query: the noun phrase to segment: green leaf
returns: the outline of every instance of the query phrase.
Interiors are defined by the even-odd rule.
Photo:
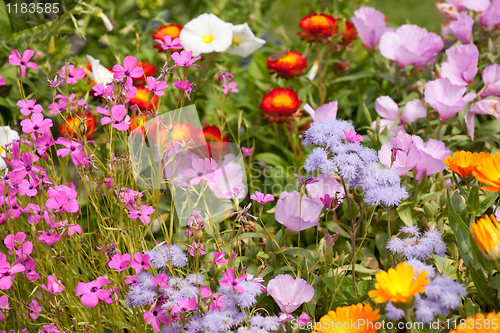
[[[467,317],[471,317],[476,316],[474,315],[480,311],[480,310],[478,305],[475,305],[469,297],[467,297],[464,304],[465,312]]]
[[[483,254],[479,248],[475,239],[473,235],[469,233],[469,241],[471,245],[472,252],[474,260],[474,262],[478,263],[487,271],[489,275],[492,275],[492,270],[493,268],[491,263],[487,261]]]
[[[485,277],[482,271],[480,270],[473,269],[469,269],[469,271],[475,286],[479,294],[483,299],[486,303],[487,303],[492,307],[497,308],[496,300],[493,296],[489,288]]]
[[[368,71],[362,71],[364,72],[360,72],[350,75],[343,76],[336,79],[332,81],[332,84],[340,82],[351,81],[369,77],[373,77],[375,74],[374,72]]]
[[[450,199],[449,192],[447,192],[447,196],[448,216],[450,226],[455,236],[457,242],[457,246],[464,263],[470,270],[474,269],[473,251],[471,247],[468,233],[470,232],[467,226],[460,216],[456,212],[452,204]],[[461,197],[456,191],[453,196],[457,195],[461,201]],[[458,205],[457,208],[461,209]]]
[[[479,193],[479,186],[477,185],[473,185],[469,193],[469,196],[467,200],[467,212],[468,212],[474,216],[475,216],[479,215],[481,206],[480,204]]]
[[[356,273],[364,273],[372,275],[373,275],[378,271],[359,265],[360,264],[356,264],[355,267]],[[348,264],[350,265],[345,265],[341,268],[344,270],[348,271],[352,270],[352,265]]]
[[[414,202],[404,202],[404,203],[398,206],[397,209],[399,216],[404,223],[409,226],[413,226],[413,219],[412,214],[414,206]]]
[[[273,153],[267,152],[263,153],[262,153],[255,155],[255,160],[262,161],[270,165],[275,166],[284,166],[288,165],[288,162],[286,161],[281,157]]]
[[[350,206],[352,210],[353,219],[357,217],[359,213],[359,209],[357,205],[353,199],[351,198],[349,198]],[[349,212],[349,208],[347,203],[344,199],[344,201],[342,204],[343,208],[343,212],[346,217],[350,219],[351,217],[351,216]]]
[[[500,274],[497,274],[495,277],[491,278],[491,279],[488,283],[489,286],[499,291],[500,291]]]
[[[460,195],[456,190],[453,195],[451,201],[449,196],[449,192],[447,192],[447,202],[448,206],[449,218],[452,217],[454,222],[458,223],[459,225],[465,232],[470,233],[469,225],[463,220],[467,220],[466,218],[466,209],[463,201]]]
[[[334,292],[335,294],[336,287],[335,278],[333,277],[327,277],[323,279],[323,281],[333,294]]]

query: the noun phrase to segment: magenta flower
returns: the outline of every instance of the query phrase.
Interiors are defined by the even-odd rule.
[[[302,312],[302,313],[298,318],[298,323],[299,327],[304,327],[310,324],[311,324],[311,320],[309,316],[306,312]]]
[[[102,277],[98,277],[97,279],[88,283],[81,282],[77,283],[75,296],[81,296],[81,301],[84,306],[90,307],[94,307],[98,304],[99,300],[103,301],[107,299],[109,295],[109,290],[100,289],[105,285],[112,282]]]
[[[449,79],[445,78],[427,82],[425,89],[425,101],[431,105],[437,112],[438,110],[440,120],[448,119],[464,109],[465,105],[472,101],[476,97],[476,93],[469,93],[464,96],[467,88],[463,86],[453,85]]]
[[[193,51],[181,51],[180,54],[177,52],[173,53],[171,57],[172,57],[177,66],[187,67],[194,66],[200,66],[198,65],[193,63],[197,61],[197,60],[201,58],[201,56],[195,57],[197,58],[192,58]]]
[[[293,312],[304,303],[311,301],[314,294],[314,288],[306,281],[299,278],[295,279],[291,276],[281,274],[268,282],[267,289],[268,293],[271,295],[278,305],[283,313],[290,314]]]
[[[452,84],[462,86],[467,86],[475,77],[478,71],[478,64],[479,52],[477,48],[474,44],[460,45],[454,46],[447,50],[446,49],[447,61],[442,64],[442,74],[443,78],[448,78]]]
[[[10,234],[5,237],[4,242],[5,246],[8,248],[8,252],[11,256],[14,249],[16,255],[24,260],[32,253],[33,249],[33,245],[30,241],[26,241],[26,234],[23,232],[18,232],[16,235]]]
[[[0,295],[0,309],[3,311],[0,311],[0,322],[4,320],[3,315],[5,311],[3,310],[7,310],[10,308],[9,305],[8,298],[6,295],[2,295],[1,297]]]
[[[24,179],[26,175],[30,175],[29,176],[31,180],[38,180],[38,176],[35,174],[41,172],[42,168],[34,165],[39,159],[39,157],[35,155],[31,155],[30,153],[22,153],[20,159],[13,159],[11,165],[13,174],[10,179],[12,183],[18,184]]]
[[[329,207],[333,198],[337,197],[338,201],[338,204],[342,203],[342,198],[345,192],[342,185],[332,176],[324,174],[320,174],[317,178],[318,182],[307,184],[306,187],[307,192],[310,198],[317,203],[326,206],[323,199],[328,195],[329,198],[332,198],[330,202],[327,206]]]
[[[500,24],[500,0],[493,0],[488,8],[484,10],[479,18],[482,27],[483,27],[489,31],[493,30],[494,29],[496,25]],[[481,0],[484,1],[488,1],[486,0]]]
[[[258,191],[255,191],[255,195],[250,195],[250,199],[253,200],[257,201],[260,204],[264,204],[275,200],[275,198],[273,195],[269,194],[265,194]]]
[[[418,181],[422,180],[425,175],[429,176],[443,171],[445,167],[444,160],[448,155],[451,155],[451,151],[445,147],[445,144],[441,141],[433,139],[429,139],[428,142],[424,143],[421,137],[414,135],[413,138],[413,144],[419,149],[420,153],[420,157],[417,162],[416,166],[417,173],[416,178]]]
[[[334,101],[323,105],[319,107],[315,110],[308,104],[306,103],[304,107],[304,111],[305,110],[309,113],[311,117],[314,122],[322,123],[329,119],[335,119],[337,114],[338,108],[338,101]]]
[[[131,266],[134,270],[135,269],[137,275],[142,269],[148,269],[150,266],[149,261],[150,263],[150,255],[146,254],[143,255],[141,252],[137,252],[134,256],[134,260],[131,262]]]
[[[17,273],[24,272],[26,268],[21,264],[16,264],[11,267],[11,264],[6,260],[6,256],[4,254],[0,254],[0,290],[6,290],[10,289],[12,285],[12,281]]]
[[[29,310],[29,316],[34,320],[38,319],[39,315],[39,314],[42,310],[42,308],[38,303],[36,300],[32,300],[29,304],[28,306]]]
[[[169,278],[168,275],[164,274],[158,274],[158,276],[157,277],[153,277],[151,278],[151,282],[156,286],[160,288],[169,289],[169,285],[167,283]]]
[[[193,86],[195,86],[195,84],[191,83],[190,84],[188,79],[183,79],[182,81],[179,77],[177,81],[176,79],[174,82],[174,86],[178,89],[184,92],[189,92],[193,90]]]
[[[235,81],[233,81],[228,84],[227,85],[225,81],[222,86],[223,88],[223,93],[227,95],[229,92],[230,90],[231,92],[232,93],[238,93],[239,91],[237,88],[236,90],[237,84]]]
[[[446,0],[446,2],[455,6],[456,6],[459,11],[461,11],[465,8],[466,8],[473,11],[480,12],[484,12],[490,5],[490,0]]]
[[[162,36],[163,40],[157,39],[153,40],[157,43],[159,43],[163,50],[176,49],[182,49],[182,46],[179,38],[175,38],[172,40],[170,36]]]
[[[242,151],[244,156],[251,157],[254,149],[254,147],[249,148],[243,147],[241,147]]]
[[[102,114],[107,116],[101,119],[101,124],[104,125],[111,123],[114,128],[120,131],[125,131],[129,129],[130,121],[130,116],[126,114],[128,113],[124,105],[115,105],[111,108],[111,112],[108,108],[97,107],[97,111]]]
[[[457,20],[450,22],[449,27],[452,32],[456,37],[463,44],[470,44],[472,43],[474,19],[468,15],[466,11],[460,13]]]
[[[174,314],[182,312],[192,311],[192,310],[196,309],[197,306],[196,301],[196,297],[193,297],[189,299],[184,299],[180,298],[176,299],[178,306],[174,305],[172,308],[171,313]]]
[[[214,260],[214,263],[217,265],[227,264],[228,262],[225,258],[224,260],[225,254],[224,252],[214,252],[213,256]]]
[[[161,308],[161,304],[157,304],[154,308],[152,308],[149,310],[145,311],[143,317],[146,323],[147,324],[151,324],[153,328],[156,332],[160,330],[160,322],[166,325],[170,324],[170,321],[167,316],[163,313],[163,309]]]
[[[46,290],[50,293],[54,295],[59,295],[65,288],[61,281],[56,278],[56,276],[50,275],[46,278],[48,278],[47,285],[43,284],[42,283],[41,287]]]
[[[358,133],[354,130],[348,130],[350,131],[343,130],[343,132],[346,138],[346,141],[353,143],[358,143],[362,141],[363,139],[362,135],[356,134]]]
[[[393,29],[386,26],[386,19],[385,15],[381,12],[372,7],[360,7],[358,10],[354,11],[354,17],[350,18],[355,27],[359,37],[365,47],[372,49],[376,47],[380,40],[383,34],[388,31],[393,31]]]
[[[244,281],[247,276],[246,274],[240,276],[240,277],[236,278],[235,275],[234,271],[232,268],[228,268],[225,273],[224,279],[220,281],[220,286],[222,286],[226,287],[233,288],[238,291],[243,295],[245,291],[243,287],[239,284],[243,281]]]
[[[55,231],[54,229],[50,229],[49,232],[45,231],[39,231],[40,235],[41,234],[37,240],[38,241],[47,245],[47,246],[51,246],[53,245],[61,239],[60,235],[56,233],[53,232]]]
[[[295,191],[291,192],[282,192],[277,202],[275,209],[275,217],[278,223],[285,225],[289,229],[296,232],[316,226],[318,222],[323,205],[316,202],[315,201],[304,196],[300,199],[301,196],[299,192]]]
[[[76,199],[77,195],[76,191],[64,185],[61,185],[54,188],[49,189],[47,192],[49,199],[46,201],[45,206],[50,209],[54,209],[56,214],[58,212],[63,212],[76,213],[79,209],[79,205]]]
[[[123,66],[117,64],[113,66],[114,75],[113,78],[119,80],[127,77],[127,82],[131,78],[138,78],[144,75],[143,67],[137,66],[136,68],[137,60],[134,56],[128,56],[124,58]]]
[[[495,63],[484,68],[482,73],[483,83],[488,86],[481,92],[480,97],[483,98],[494,95],[500,95],[500,65]]]
[[[382,146],[378,153],[378,156],[381,163],[387,167],[397,172],[399,176],[406,176],[408,172],[416,166],[416,164],[420,158],[420,150],[413,143],[413,137],[403,131],[402,131]]]
[[[143,205],[142,204],[141,209],[136,210],[129,205],[127,205],[126,208],[129,209],[130,213],[129,214],[129,218],[133,219],[140,218],[138,219],[146,225],[150,223],[151,219],[149,216],[155,212],[155,209],[151,206]]]
[[[35,268],[36,268],[36,262],[30,258],[28,258],[28,259],[24,261],[25,270],[24,273],[26,277],[29,281],[33,281],[38,279],[39,277],[39,275]]]
[[[478,102],[471,105],[469,109],[465,115],[465,122],[468,133],[472,140],[474,139],[475,127],[475,114],[490,115],[494,117],[500,122],[500,98],[493,99],[483,100]]]
[[[64,146],[67,148],[62,148],[57,150],[57,156],[66,157],[69,153],[75,166],[77,166],[83,163],[87,157],[85,153],[81,148],[83,145],[76,141],[70,141],[63,137],[59,137],[56,143]]]
[[[30,179],[29,181],[25,179],[23,179],[19,185],[18,189],[18,193],[21,197],[22,196],[26,195],[31,198],[35,196],[38,192],[36,187],[38,186],[39,182],[37,179]]]
[[[64,81],[58,76],[56,75],[53,80],[49,80],[51,79],[47,78],[47,82],[48,81],[50,88],[51,86],[54,90],[55,89],[61,85]]]
[[[193,186],[199,184],[202,179],[208,182],[215,182],[219,180],[219,178],[215,172],[214,172],[217,167],[217,164],[214,159],[210,158],[197,158],[192,161],[192,168],[186,169],[183,172],[183,177],[191,178],[190,185]]]
[[[0,86],[7,84],[6,83],[5,79],[0,75]]]
[[[19,53],[18,50],[13,50],[10,55],[9,58],[9,63],[14,66],[20,66],[21,68],[21,74],[24,78],[26,75],[26,67],[30,68],[36,71],[38,70],[37,64],[33,62],[29,62],[30,58],[31,59],[35,52],[33,50],[27,49],[24,52],[22,58]]]
[[[41,113],[43,110],[42,106],[38,104],[36,104],[36,100],[20,100],[15,104],[21,108],[20,112],[24,115],[27,116],[31,114],[32,112],[35,113]]]
[[[427,109],[424,105],[422,101],[419,99],[414,99],[406,104],[402,112],[401,122],[404,123],[408,123],[415,122],[420,119],[426,118],[427,116]]]
[[[151,91],[158,96],[162,96],[166,93],[162,90],[167,88],[168,86],[167,82],[163,81],[157,81],[154,77],[150,76],[148,77],[147,78],[147,82],[148,84],[144,87]]]
[[[61,72],[57,72],[61,78],[66,79],[67,84],[77,83],[77,80],[82,79],[85,75],[85,70],[82,68],[74,69],[74,65],[66,65],[61,68]],[[68,72],[66,78],[66,71]]]
[[[20,122],[22,129],[24,133],[35,133],[42,134],[50,129],[53,125],[52,120],[48,118],[44,119],[44,116],[40,113],[33,113],[30,119],[25,119]]]
[[[444,46],[444,42],[441,37],[436,34],[418,26],[406,24],[401,26],[394,32],[386,32],[382,37],[379,45],[381,54],[386,58],[392,60],[397,61],[400,67],[404,67],[413,63],[416,67],[422,67],[429,63],[433,63],[437,56]]]
[[[194,257],[195,255],[195,253],[199,253],[201,255],[205,254],[205,250],[203,249],[204,245],[201,243],[192,242],[191,247],[190,245],[187,251],[190,255]]]
[[[117,253],[113,257],[108,263],[109,267],[117,270],[118,271],[122,271],[126,269],[129,265],[131,261],[131,255],[127,253],[126,253],[122,255]]]

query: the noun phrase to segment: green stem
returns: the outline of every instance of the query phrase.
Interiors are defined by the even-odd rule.
[[[321,58],[321,45],[318,41],[317,46],[317,51],[318,71],[318,80],[319,86],[318,86],[320,98],[320,104],[323,105],[325,100],[323,92],[322,81],[322,77]]]

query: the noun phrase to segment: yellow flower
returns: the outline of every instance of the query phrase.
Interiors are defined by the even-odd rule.
[[[468,178],[473,176],[473,171],[476,171],[479,164],[486,158],[491,154],[482,152],[478,153],[474,153],[463,151],[458,151],[453,154],[453,156],[449,155],[447,157],[444,161],[451,171],[455,172],[457,174],[462,178]]]
[[[500,258],[500,225],[494,215],[491,215],[491,220],[488,215],[486,215],[477,221],[471,224],[471,228],[475,236],[476,242],[486,258],[490,260],[496,260]]]
[[[500,313],[496,313],[492,312],[485,317],[485,315],[480,313],[476,314],[475,317],[468,317],[463,321],[458,322],[455,330],[450,331],[450,333],[489,333],[498,332],[500,328]]]
[[[491,187],[482,187],[480,188],[486,191],[496,192],[500,190],[500,154],[496,154],[484,159],[483,159],[481,163],[477,166],[477,170],[473,172],[474,177],[480,182],[488,185]]]
[[[346,333],[350,332],[363,333],[369,333],[376,332],[382,326],[375,324],[380,317],[378,309],[373,310],[369,304],[364,305],[360,303],[357,304],[343,307],[339,307],[334,311],[330,311],[320,319],[320,320],[315,326],[315,331],[312,333],[328,333],[333,332]]]
[[[409,266],[404,263],[401,263],[396,266],[396,269],[391,268],[386,272],[382,272],[375,275],[377,281],[375,284],[375,290],[369,291],[368,295],[374,298],[377,303],[383,303],[390,301],[397,307],[401,308],[412,304],[414,294],[421,293],[426,290],[426,285],[430,280],[426,279],[427,275],[426,271],[421,271],[414,282],[414,270],[412,266]]]

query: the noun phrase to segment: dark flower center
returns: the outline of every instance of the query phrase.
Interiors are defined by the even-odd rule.
[[[97,292],[98,290],[98,288],[96,287],[92,287],[90,291],[93,292]]]

